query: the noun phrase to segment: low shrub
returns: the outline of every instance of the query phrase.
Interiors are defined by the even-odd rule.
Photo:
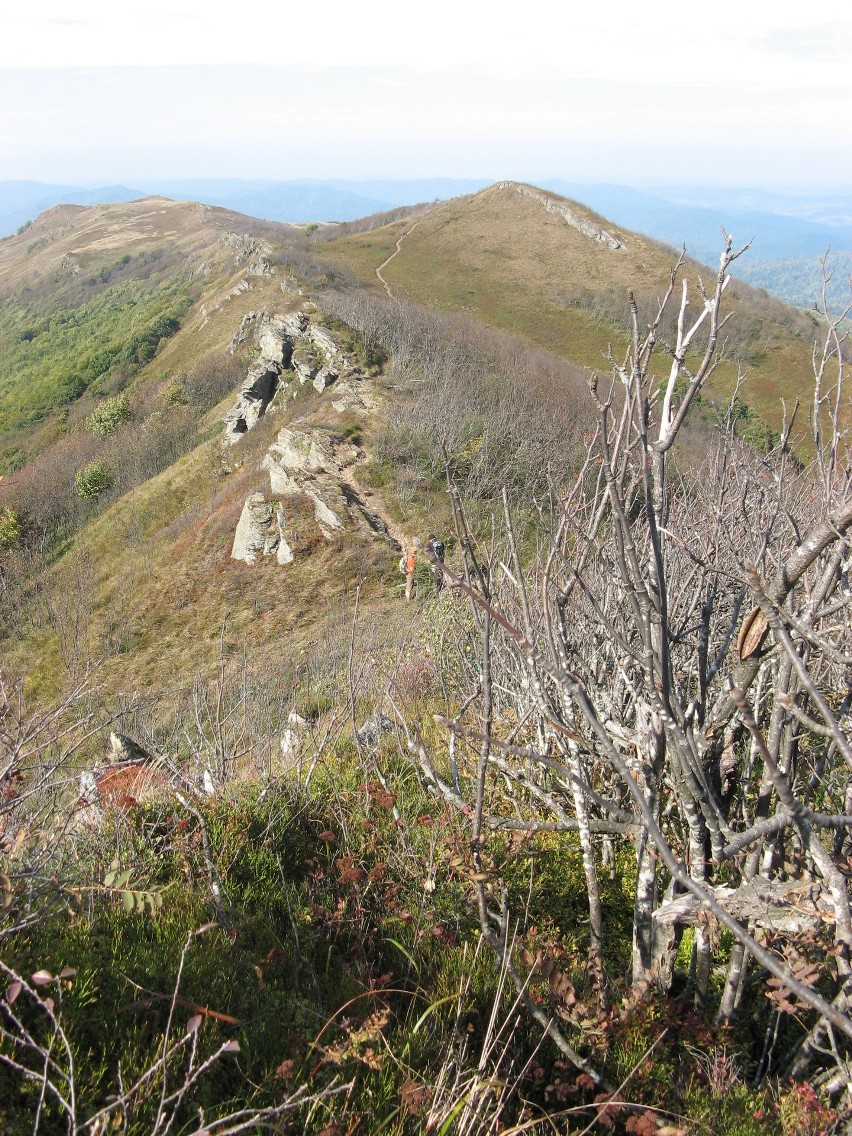
[[[95,459],[76,472],[75,479],[75,488],[78,496],[85,500],[95,500],[113,487],[115,480],[114,475],[109,466],[104,461]]]
[[[122,393],[107,399],[96,408],[87,420],[87,426],[90,431],[100,437],[106,437],[130,421],[132,416],[128,394]]]

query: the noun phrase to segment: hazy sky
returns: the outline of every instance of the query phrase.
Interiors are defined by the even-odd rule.
[[[31,0],[4,17],[0,45],[0,178],[102,184],[157,177],[342,178],[445,176],[491,178],[708,182],[770,186],[852,184],[852,5],[846,0],[823,0],[819,5],[722,0],[706,5],[660,0],[645,5],[530,3],[510,6],[449,0],[414,5],[375,0],[260,4],[253,0],[201,4],[194,0],[60,0]]]

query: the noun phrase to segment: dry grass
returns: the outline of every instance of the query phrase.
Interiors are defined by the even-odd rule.
[[[441,310],[466,312],[589,368],[605,369],[608,344],[618,356],[625,342],[624,316],[628,290],[633,289],[644,315],[650,317],[655,298],[663,294],[674,259],[672,249],[604,222],[609,231],[623,239],[625,247],[617,251],[588,238],[534,200],[511,189],[490,188],[473,196],[454,199],[433,208],[404,239],[401,252],[382,272],[397,293]],[[742,283],[732,289],[733,329],[740,336],[747,327],[752,361],[747,367],[749,384],[744,397],[775,426],[780,420],[779,398],[800,396],[807,390],[811,351],[807,319],[779,302],[768,301]],[[366,235],[357,235],[323,245],[324,252],[342,262],[366,284],[376,285],[374,269],[391,252],[398,237],[412,223],[404,221]],[[714,376],[713,391],[724,398],[733,388],[738,367],[733,360],[724,364]],[[575,210],[594,220],[601,220],[580,205]]]
[[[311,650],[319,621],[329,616],[347,619],[357,580],[365,578],[362,614],[383,614],[399,607],[396,558],[384,543],[354,536],[313,547],[285,570],[268,561],[249,567],[229,557],[234,530],[247,494],[268,486],[257,465],[272,436],[296,409],[314,424],[341,428],[340,416],[330,416],[326,399],[301,391],[295,405],[264,422],[228,454],[242,466],[222,477],[217,440],[203,444],[125,496],[79,533],[43,583],[52,598],[74,585],[87,602],[75,621],[58,614],[30,619],[18,641],[5,644],[5,667],[30,674],[30,692],[50,698],[73,672],[96,660],[106,695],[162,687],[163,675],[189,677],[215,666],[224,624],[227,650],[238,651],[246,640],[260,659]],[[618,351],[620,331],[609,311],[632,284],[644,304],[666,278],[671,255],[654,243],[627,235],[625,250],[613,251],[588,239],[532,199],[495,189],[446,203],[423,214],[384,273],[394,290],[448,311],[464,311],[590,367],[604,368],[607,341]],[[20,286],[29,277],[46,282],[64,253],[85,248],[111,256],[128,241],[163,243],[164,229],[187,258],[211,264],[210,274],[198,277],[199,298],[180,331],[135,379],[132,388],[142,392],[193,366],[200,357],[223,351],[246,312],[266,306],[283,310],[302,301],[281,294],[280,277],[248,277],[233,248],[219,239],[240,218],[196,205],[149,201],[125,205],[54,211],[19,237],[0,243],[0,264]],[[809,346],[789,334],[773,310],[763,320],[762,360],[753,367],[749,401],[770,419],[777,393],[800,387],[808,368]],[[412,222],[407,219],[322,246],[372,285],[374,272]],[[445,491],[437,482],[384,501],[388,512],[407,532],[450,531]],[[749,291],[738,286],[740,307],[753,322],[760,316]],[[364,448],[373,451],[381,415],[365,429]],[[223,406],[210,411],[201,425],[216,433]],[[717,373],[717,392],[733,385],[733,367]],[[579,306],[571,300],[581,286],[592,296]],[[242,279],[250,279],[251,289],[233,294]],[[27,244],[45,239],[45,244],[28,255]],[[602,312],[589,310],[597,295]]]
[[[223,456],[217,435],[130,492],[88,523],[40,582],[40,599],[31,602],[51,605],[47,616],[41,606],[16,641],[5,643],[3,665],[6,672],[28,674],[28,695],[42,701],[54,698],[70,678],[95,664],[105,705],[122,694],[160,692],[171,683],[191,683],[195,674],[209,675],[217,668],[222,641],[227,654],[241,655],[247,645],[257,666],[277,667],[311,648],[319,626],[330,617],[347,622],[358,582],[364,581],[363,611],[398,605],[396,555],[386,543],[350,533],[332,542],[314,539],[314,529],[305,522],[296,562],[281,568],[272,557],[250,566],[230,558],[234,532],[246,498],[252,491],[269,491],[268,475],[260,469],[260,460],[279,428],[296,412],[317,424],[331,420],[328,404],[334,393],[311,397],[300,391],[301,399],[268,416]],[[64,594],[74,596],[74,611],[66,614],[56,598]],[[231,396],[206,416],[211,423],[218,421]]]
[[[226,210],[190,202],[179,202],[153,197],[125,204],[89,206],[58,206],[44,213],[24,232],[0,242],[0,273],[3,295],[27,286],[31,288],[75,276],[74,264],[78,263],[88,271],[115,260],[117,252],[134,255],[159,249],[188,263],[187,267],[198,267],[204,262],[212,271],[233,259],[235,250],[220,239],[227,232],[253,233],[258,226],[254,220]],[[295,232],[289,225],[272,226],[272,233],[285,240]]]

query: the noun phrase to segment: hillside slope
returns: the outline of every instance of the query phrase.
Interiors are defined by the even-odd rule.
[[[182,692],[226,653],[250,645],[255,666],[281,652],[274,644],[286,635],[292,656],[336,620],[336,604],[348,604],[359,580],[366,584],[365,601],[395,602],[398,541],[383,532],[406,520],[404,510],[382,522],[383,506],[357,478],[379,420],[361,421],[382,400],[381,378],[363,374],[345,329],[325,330],[323,314],[307,301],[292,271],[298,267],[305,289],[328,282],[299,231],[195,204],[149,199],[122,206],[57,207],[21,235],[0,244],[0,361],[0,453],[5,454],[7,474],[0,479],[0,505],[22,520],[20,541],[0,551],[5,583],[3,671],[26,676],[29,694],[48,700],[94,665],[106,702],[116,689]],[[326,473],[291,486],[290,535],[299,560],[286,568],[286,589],[277,583],[284,570],[275,560],[249,564],[230,556],[246,499],[270,486],[261,463],[276,434],[292,421],[352,458],[352,469],[334,486]],[[223,447],[223,416],[234,408],[238,392],[274,374],[277,398],[250,434],[235,433]],[[262,344],[265,312],[306,332],[278,345],[278,361],[265,366]],[[93,462],[107,466],[112,484],[95,498],[81,499],[75,478]],[[101,436],[92,426],[98,409],[125,405],[127,414]],[[325,381],[317,377],[317,361],[325,349],[335,355]],[[325,527],[309,516],[314,498]]]
[[[21,235],[0,242],[0,472],[13,470],[56,438],[89,398],[111,394],[224,348],[247,307],[244,293],[270,291],[281,296],[281,277],[273,280],[272,246],[263,234],[272,233],[278,247],[302,241],[301,233],[289,226],[261,222],[209,206],[150,198],[121,205],[59,206],[46,212]],[[178,325],[186,329],[170,344]],[[136,373],[153,363],[141,378]]]
[[[310,246],[302,232],[201,205],[151,198],[125,205],[57,207],[43,216],[25,233],[0,243],[0,448],[8,473],[0,485],[0,505],[18,511],[30,527],[29,546],[49,544],[54,567],[17,567],[24,584],[8,614],[5,665],[30,676],[31,690],[53,695],[71,675],[98,661],[107,688],[156,689],[165,670],[190,675],[214,666],[225,635],[230,650],[250,640],[258,659],[285,633],[292,645],[315,641],[329,613],[364,580],[364,609],[384,613],[399,599],[393,544],[363,528],[364,508],[385,519],[397,544],[449,522],[439,453],[428,455],[430,419],[452,404],[455,461],[474,469],[490,452],[535,478],[536,441],[551,429],[554,460],[570,464],[585,422],[584,367],[608,370],[607,346],[619,357],[623,347],[625,299],[631,287],[647,319],[671,272],[671,251],[534,188],[505,183],[383,226]],[[471,323],[427,329],[425,342],[462,336],[447,357],[470,358],[468,393],[448,372],[454,403],[437,389],[419,412],[417,442],[407,415],[402,370],[384,369],[355,334],[322,312],[333,273],[315,254],[344,265],[374,291],[417,300],[428,309],[463,314]],[[250,495],[260,492],[274,513],[283,498],[270,489],[268,450],[286,427],[352,452],[350,472],[324,501],[346,521],[340,533],[303,525],[300,541],[309,554],[284,567],[264,555],[253,565],[231,557],[234,534]],[[777,422],[778,398],[808,380],[811,322],[734,284],[730,352],[748,365],[747,402]],[[223,417],[262,359],[263,325],[258,312],[283,320],[305,317],[321,338],[281,348],[308,369],[294,382],[291,362],[255,373],[276,375],[269,415],[233,447],[221,447]],[[322,343],[330,330],[369,394],[364,413],[313,382]],[[570,375],[545,356],[525,360],[516,341],[490,345],[475,329],[484,323],[579,365]],[[80,500],[74,477],[93,460],[108,465],[114,485],[95,500]],[[106,438],[92,435],[92,413],[115,397],[127,398],[129,421]],[[287,487],[303,514],[321,488],[313,475]],[[731,390],[739,364],[732,360],[716,374],[717,392]],[[481,410],[490,398],[504,423],[497,435]],[[70,583],[83,608],[48,598]],[[488,375],[500,376],[486,395]]]
[[[0,534],[0,1128],[10,1131],[57,1130],[354,1133],[578,1131],[605,1119],[615,1133],[723,1131],[734,1136],[780,1136],[781,1130],[840,1130],[825,1074],[848,1086],[849,839],[847,546],[852,510],[838,432],[814,440],[821,462],[806,466],[703,400],[721,321],[729,338],[721,389],[745,358],[775,397],[805,350],[810,324],[732,284],[733,324],[721,285],[702,303],[694,264],[685,267],[693,302],[687,324],[706,348],[622,351],[628,288],[645,321],[668,278],[669,252],[532,188],[503,184],[466,200],[351,227],[329,247],[363,276],[366,287],[318,258],[310,236],[195,206],[152,200],[96,209],[61,208],[3,247]],[[400,546],[418,549],[413,582],[399,573]],[[618,361],[614,383],[593,381],[584,360],[607,370]],[[837,1045],[816,1044],[821,1021],[838,1024]],[[825,387],[843,377],[832,358]]]
[[[579,204],[518,183],[500,183],[474,195],[435,205],[415,226],[407,219],[367,234],[358,234],[323,244],[322,251],[355,272],[365,285],[376,286],[375,268],[393,253],[397,240],[405,233],[401,251],[382,272],[394,292],[445,311],[465,312],[585,366],[607,371],[607,345],[620,357],[625,341],[628,290],[635,294],[643,320],[651,320],[677,255],[666,246],[613,225]],[[737,281],[729,288],[728,303],[735,315],[728,330],[730,362],[721,367],[714,378],[717,394],[731,393],[740,364],[748,371],[748,384],[743,396],[758,414],[777,425],[779,418],[779,398],[800,396],[809,380],[814,321]],[[599,236],[601,232],[611,234],[619,248]]]

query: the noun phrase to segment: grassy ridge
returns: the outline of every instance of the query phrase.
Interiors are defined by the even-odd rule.
[[[403,605],[395,557],[382,542],[349,536],[314,548],[283,571],[269,558],[250,568],[228,555],[236,521],[248,492],[269,486],[257,464],[276,430],[295,413],[334,429],[326,401],[305,386],[222,457],[217,440],[222,406],[185,422],[188,438],[207,438],[65,536],[25,584],[3,665],[28,674],[27,696],[44,705],[90,672],[97,687],[75,701],[74,712],[101,728],[73,751],[68,777],[102,757],[105,732],[114,725],[198,772],[207,762],[223,783],[221,795],[192,811],[174,800],[130,809],[88,835],[72,819],[57,842],[35,823],[19,838],[38,860],[40,882],[60,881],[56,908],[9,940],[3,957],[24,973],[76,971],[57,982],[83,1104],[90,1112],[115,1091],[120,1061],[125,1083],[156,1065],[173,1001],[177,1036],[195,1028],[202,1060],[229,1039],[240,1044],[212,1066],[178,1111],[175,1131],[243,1102],[271,1108],[301,1087],[319,1091],[351,1081],[346,1095],[294,1110],[281,1132],[485,1133],[520,1122],[581,1132],[594,1117],[596,1086],[563,1061],[513,999],[494,957],[482,952],[468,827],[426,793],[400,732],[386,731],[375,749],[356,743],[351,728],[393,703],[436,753],[441,775],[470,788],[478,774],[474,749],[458,746],[455,770],[432,714],[458,714],[463,693],[477,686],[480,647],[458,592]],[[684,1115],[711,1131],[750,1135],[828,1130],[830,1113],[778,1086],[752,1091],[754,1043],[708,1025],[677,1000],[626,994],[634,863],[629,845],[602,884],[610,935],[604,958],[613,997],[604,1003],[587,949],[586,892],[578,843],[571,835],[491,833],[481,851],[492,904],[499,904],[502,881],[511,911],[524,914],[516,954],[530,969],[529,991],[614,1085],[627,1081],[635,1109],[608,1116],[617,1131],[649,1136],[656,1130],[655,1106],[679,1133]],[[605,275],[614,251],[597,248],[549,213],[542,246],[537,214],[508,196],[496,229],[489,199],[471,219],[466,199],[424,217],[385,272],[394,287],[421,287],[436,306],[467,310],[540,341],[599,355],[623,332],[616,313],[630,276]],[[198,305],[129,388],[149,420],[162,413],[159,388],[204,353],[222,351],[247,310],[290,306],[274,277],[239,291],[246,269],[229,254],[207,275]],[[360,471],[372,486],[397,494],[384,504],[398,522],[424,533],[438,511],[450,534],[444,485],[408,463],[405,479],[393,477],[393,448],[380,445],[381,413],[358,430],[374,461]],[[31,1131],[35,1092],[0,1072],[4,1132]],[[800,341],[757,320],[738,343],[753,354],[789,351],[792,368]],[[292,709],[309,719],[311,740],[298,771],[288,768],[278,741]],[[160,1098],[161,1072],[118,1121],[130,1132],[150,1133]],[[405,223],[357,239],[364,279],[393,249]],[[496,399],[519,418],[543,388],[521,378],[514,396],[495,366]],[[447,357],[471,364],[476,343],[426,323],[423,330],[449,342]],[[384,379],[400,420],[410,415],[398,371]],[[686,986],[692,943],[687,930],[676,965],[678,988]],[[156,911],[124,910],[127,894],[160,897]],[[467,399],[477,414],[486,404],[480,375],[473,373]],[[45,1029],[47,1010],[19,995],[34,1029]],[[647,285],[637,295],[646,311],[659,280],[646,258]],[[465,412],[437,391],[428,414]],[[494,737],[514,739],[518,722],[495,717]],[[0,914],[15,919],[28,899],[23,889]],[[519,525],[523,555],[535,556],[535,534]],[[26,875],[13,842],[3,853],[20,879]],[[474,466],[484,432],[476,421],[468,457]],[[132,454],[129,433],[116,435],[115,458]],[[113,261],[121,233],[97,237]],[[576,280],[564,271],[570,255],[586,259]],[[167,1081],[178,1084],[185,1067],[170,1058]],[[499,242],[518,230],[518,257]],[[461,553],[448,534],[448,556],[457,567]],[[520,820],[530,815],[529,802],[515,797]],[[445,356],[436,354],[435,371],[446,379]],[[211,878],[221,882],[225,900],[213,897]],[[461,225],[465,247],[452,252]]]
[[[619,359],[626,341],[626,300],[629,289],[636,296],[643,322],[651,319],[677,254],[657,242],[607,226],[625,245],[617,251],[587,237],[533,199],[513,190],[494,188],[438,205],[416,222],[403,221],[366,235],[360,234],[324,244],[322,251],[345,265],[367,285],[377,287],[374,268],[392,252],[398,238],[405,233],[400,252],[382,272],[393,290],[428,306],[470,314],[589,368],[607,371],[607,344]],[[780,302],[761,297],[747,286],[734,282],[728,293],[734,317],[729,329],[728,359],[713,376],[713,393],[724,398],[732,392],[740,366],[748,372],[748,382],[742,396],[767,422],[777,427],[780,419],[779,399],[805,396],[810,380],[813,321]],[[692,310],[699,304],[693,269]],[[585,208],[572,204],[577,213],[594,220]]]

